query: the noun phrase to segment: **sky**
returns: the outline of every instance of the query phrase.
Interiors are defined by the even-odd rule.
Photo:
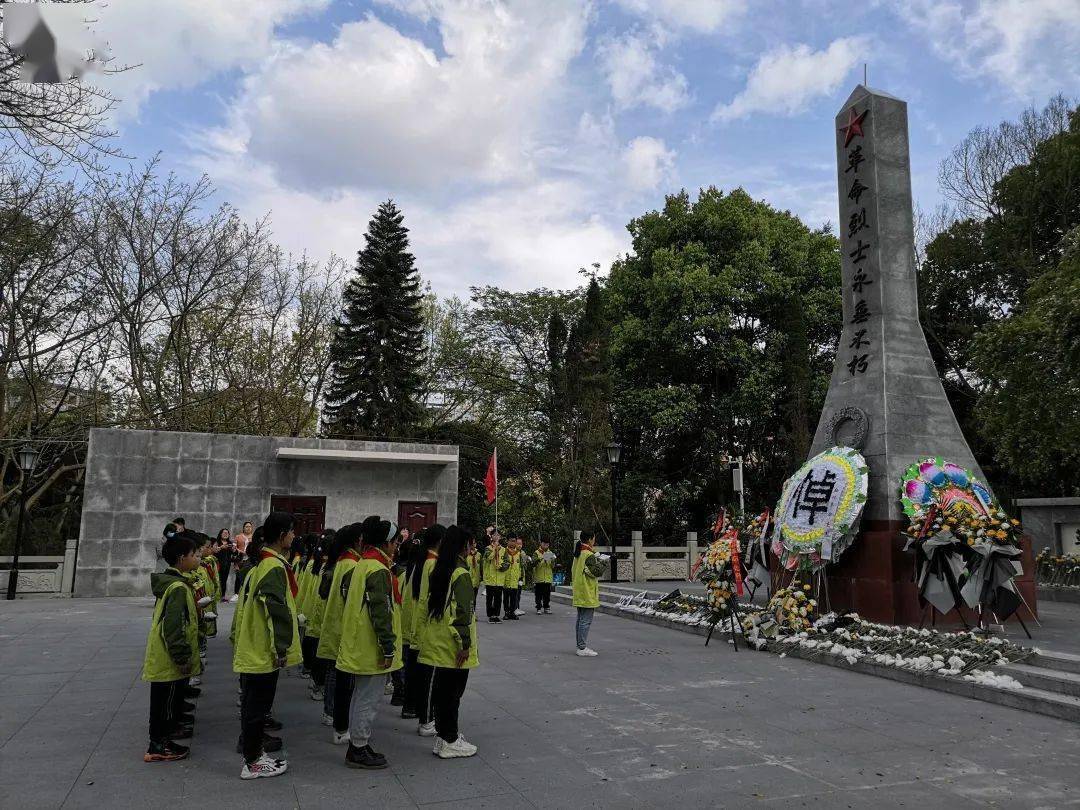
[[[95,28],[109,43],[115,62],[139,67],[100,80],[121,100],[113,115],[120,149],[139,163],[160,154],[163,168],[189,180],[207,173],[218,189],[215,201],[231,203],[250,221],[269,215],[276,242],[318,260],[333,252],[352,261],[375,207],[390,197],[403,209],[421,275],[438,294],[466,294],[471,285],[492,284],[515,290],[578,286],[581,268],[609,263],[630,250],[629,220],[663,205],[665,194],[715,185],[725,191],[739,187],[815,227],[837,219],[832,119],[868,66],[869,84],[908,101],[914,199],[926,211],[941,202],[936,173],[941,159],[975,126],[995,124],[1059,92],[1080,98],[1080,0],[362,0],[109,0],[98,7]]]

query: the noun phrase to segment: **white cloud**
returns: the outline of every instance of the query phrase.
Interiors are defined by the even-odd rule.
[[[665,182],[671,179],[674,172],[675,153],[667,149],[663,140],[647,136],[635,137],[623,151],[623,161],[626,171],[627,182],[632,189],[642,191],[649,191],[657,189]]]
[[[397,0],[397,8],[435,18],[442,41],[443,55],[372,16],[342,25],[332,43],[283,46],[255,72],[246,77],[229,126],[246,137],[249,154],[272,166],[287,184],[300,187],[351,186],[438,187],[454,181],[497,182],[530,174],[541,128],[558,115],[557,103],[569,64],[584,46],[588,7],[575,1],[478,5],[466,0]]]
[[[792,116],[805,111],[816,98],[835,93],[844,79],[867,51],[868,41],[863,37],[847,37],[833,41],[826,49],[815,51],[809,45],[781,46],[762,55],[750,73],[746,86],[730,103],[720,105],[714,110],[713,120],[728,121],[745,117],[755,112],[764,112],[776,115]]]
[[[610,116],[581,113],[582,99],[567,93],[569,65],[583,48],[590,9],[579,1],[478,3],[473,0],[380,0],[436,29],[442,39],[437,50],[372,15],[340,26],[331,42],[308,45],[284,42],[242,81],[227,124],[192,138],[195,169],[206,171],[247,218],[270,211],[275,236],[286,248],[319,257],[333,251],[350,258],[361,245],[367,222],[379,201],[392,196],[404,210],[421,273],[440,292],[465,292],[470,284],[495,283],[513,289],[578,285],[577,269],[595,261],[606,267],[630,242],[623,226],[630,215],[611,201],[633,200],[644,172],[662,176],[670,155],[664,148],[649,161],[642,155],[634,178],[629,176]]]
[[[640,106],[650,106],[668,113],[686,105],[690,99],[687,78],[670,65],[662,65],[657,57],[661,42],[659,36],[647,37],[644,33],[636,32],[603,41],[598,48],[598,56],[616,105],[622,110]]]
[[[615,0],[619,6],[632,13],[674,28],[683,28],[701,33],[711,33],[716,31],[726,22],[743,13],[747,7],[747,0]]]
[[[1074,0],[893,0],[897,13],[927,39],[938,56],[955,65],[965,78],[979,79],[989,76],[1019,97],[1043,99],[1062,88],[1080,86],[1080,4]]]
[[[156,0],[110,0],[93,5],[94,30],[109,42],[115,66],[139,65],[132,70],[108,76],[101,84],[123,101],[116,113],[122,118],[132,118],[150,95],[160,89],[194,87],[227,70],[253,67],[273,51],[276,27],[305,14],[325,8],[331,0],[261,0],[257,3],[192,0],[160,2]]]

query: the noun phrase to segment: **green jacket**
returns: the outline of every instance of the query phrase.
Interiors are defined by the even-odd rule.
[[[151,589],[157,600],[147,643],[142,678],[148,681],[170,681],[198,673],[201,669],[198,653],[198,619],[193,592],[186,577],[174,568],[169,567],[164,572],[151,574]],[[186,674],[180,670],[185,667],[190,668]]]
[[[606,568],[606,564],[600,561],[591,547],[585,546],[575,560],[572,567],[572,584],[573,596],[572,603],[574,607],[595,608],[600,606],[598,580]]]
[[[391,572],[383,561],[365,557],[352,568],[345,585],[346,596],[343,608],[342,633],[335,666],[343,672],[359,675],[370,675],[391,672],[402,668],[401,610],[395,599]],[[386,669],[381,666],[383,657],[392,659],[392,665]]]
[[[438,619],[429,619],[423,630],[422,650],[419,655],[420,662],[430,666],[446,668],[456,668],[456,657],[459,651],[468,651],[468,656],[461,668],[468,669],[478,665],[478,645],[476,641],[476,619],[473,607],[474,591],[468,566],[465,561],[461,561],[452,574],[447,603],[443,615]]]
[[[233,667],[235,672],[253,674],[273,672],[277,667],[275,659],[285,657],[287,666],[300,662],[300,648],[295,603],[286,572],[287,561],[278,554],[271,552],[246,577],[244,587],[243,607],[234,632],[234,652]]]
[[[553,575],[554,561],[549,562],[543,559],[544,552],[538,549],[536,553],[533,577],[535,583],[546,583],[551,584],[553,581]]]

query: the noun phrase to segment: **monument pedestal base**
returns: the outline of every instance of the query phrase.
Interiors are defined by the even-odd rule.
[[[919,624],[923,613],[913,579],[914,556],[903,551],[906,540],[900,533],[907,521],[863,521],[858,537],[837,563],[828,567],[827,576],[831,608],[839,613],[856,611],[863,619],[891,624]],[[1024,537],[1022,562],[1024,573],[1014,581],[1033,612],[1037,615],[1034,563],[1030,538]],[[946,617],[937,616],[937,624],[960,624],[959,617],[953,612]],[[979,621],[975,612],[964,609],[964,618],[972,627]],[[1022,605],[1018,612],[1031,629],[1027,610]],[[930,626],[930,616],[928,612],[926,626]]]

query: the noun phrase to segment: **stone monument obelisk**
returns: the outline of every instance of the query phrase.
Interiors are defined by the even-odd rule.
[[[905,468],[921,458],[938,455],[967,468],[985,480],[947,400],[920,326],[916,281],[907,112],[906,102],[859,84],[851,94],[835,119],[842,261],[843,329],[828,393],[812,446],[811,456],[839,443],[859,448],[869,464],[869,488],[859,536],[846,555],[830,568],[829,583],[832,605],[857,611],[866,617],[889,622],[917,620],[919,612],[910,557],[903,553],[899,531],[907,525],[900,501],[900,481]]]

